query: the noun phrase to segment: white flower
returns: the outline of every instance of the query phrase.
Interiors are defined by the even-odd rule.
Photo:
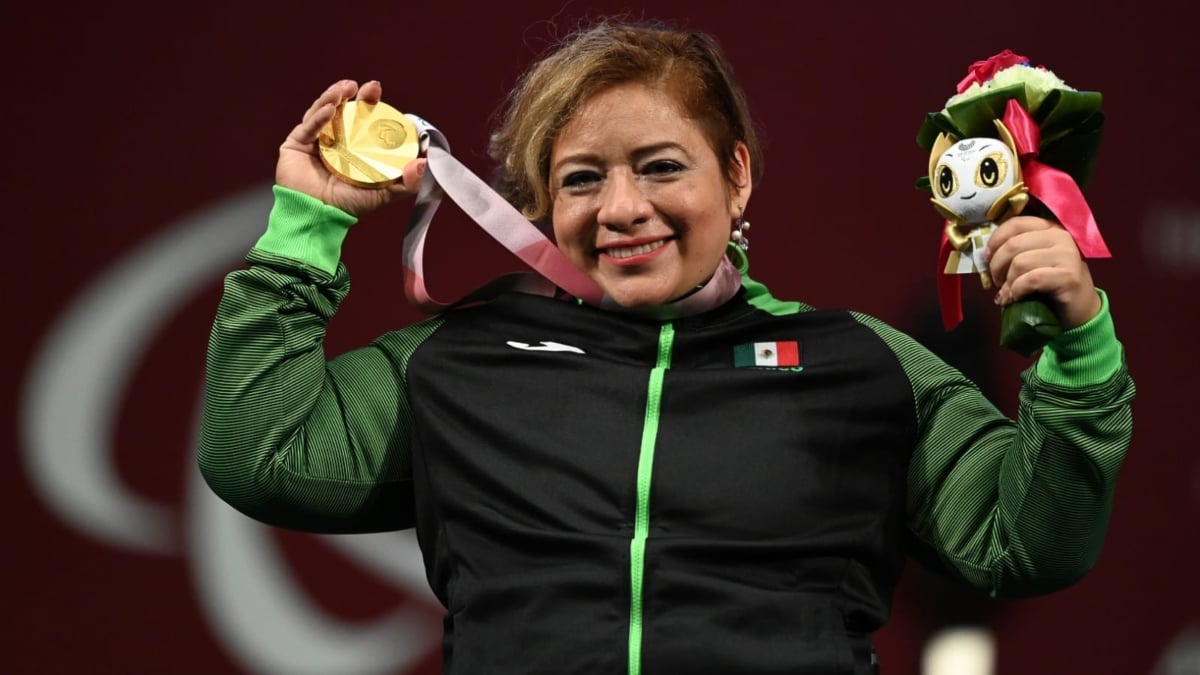
[[[1015,65],[995,73],[994,77],[981,85],[975,82],[962,92],[950,98],[946,103],[946,107],[974,98],[988,91],[1017,84],[1024,84],[1029,113],[1035,113],[1049,92],[1055,89],[1075,90],[1050,70],[1026,65]]]

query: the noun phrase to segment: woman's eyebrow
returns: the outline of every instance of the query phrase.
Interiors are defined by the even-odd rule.
[[[637,162],[649,156],[659,153],[665,150],[676,150],[683,154],[690,159],[691,155],[680,143],[673,141],[662,141],[639,147],[632,152],[632,159]],[[563,166],[569,164],[601,165],[605,164],[605,160],[597,153],[583,151],[566,155],[558,159],[551,167],[552,172],[559,170]]]
[[[589,152],[577,152],[560,158],[551,166],[551,172],[556,171],[564,165],[573,163],[578,164],[588,164],[593,165],[598,164],[602,164],[603,162],[598,154]]]
[[[690,158],[690,155],[683,146],[676,142],[672,141],[663,141],[638,148],[633,153],[634,159],[642,159],[650,155],[656,154],[664,150],[677,150]]]

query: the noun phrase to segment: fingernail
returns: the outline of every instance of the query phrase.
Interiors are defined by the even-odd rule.
[[[1001,304],[1000,293],[996,293],[993,299],[994,303],[994,304],[999,305]]]

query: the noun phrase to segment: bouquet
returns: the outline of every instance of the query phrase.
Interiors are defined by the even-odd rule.
[[[930,153],[928,174],[918,180],[918,187],[933,193],[933,205],[946,221],[939,260],[939,300],[945,327],[950,330],[962,320],[960,274],[978,273],[985,289],[992,284],[982,252],[991,231],[1008,218],[1026,211],[1058,221],[1071,233],[1084,258],[1110,257],[1081,189],[1090,179],[1099,147],[1103,118],[1100,93],[1075,90],[1047,68],[1031,65],[1030,60],[1007,50],[972,66],[942,110],[929,114],[918,132],[917,144]],[[1001,317],[1001,344],[1027,356],[1061,333],[1061,326],[1043,297],[1030,297],[1004,307]]]

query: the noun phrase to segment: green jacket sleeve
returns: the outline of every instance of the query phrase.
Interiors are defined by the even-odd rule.
[[[1100,314],[1087,324],[1067,332],[1045,349],[1038,362],[1023,374],[1017,421],[1008,420],[967,379],[906,336],[876,321],[864,319],[892,347],[913,386],[918,437],[908,473],[907,515],[913,556],[927,565],[949,573],[994,596],[1019,597],[1050,592],[1072,584],[1090,570],[1099,555],[1107,525],[1116,477],[1133,433],[1130,406],[1135,389],[1124,365],[1123,352],[1114,334],[1106,297]]]
[[[409,354],[437,327],[435,319],[383,337],[372,345],[326,361],[323,346],[326,326],[350,287],[346,269],[338,261],[341,242],[354,218],[309,197],[276,187],[276,201],[267,232],[246,257],[250,267],[228,274],[210,340],[206,370],[206,391],[200,437],[199,461],[202,474],[217,495],[250,517],[276,526],[318,532],[367,532],[411,527],[413,520],[411,449],[411,415],[406,394],[405,370]]]

